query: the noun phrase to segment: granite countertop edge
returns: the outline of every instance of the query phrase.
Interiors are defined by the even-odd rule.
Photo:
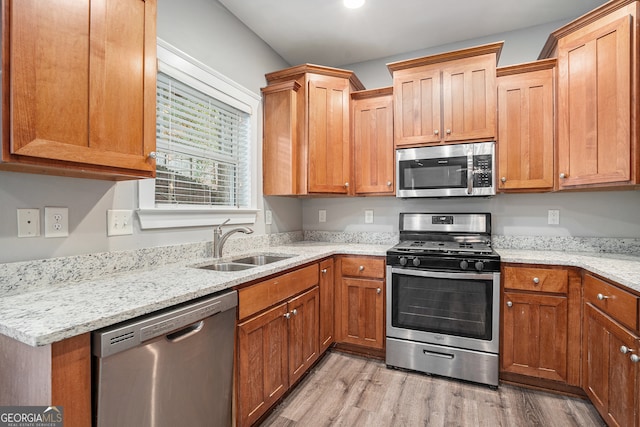
[[[294,256],[286,260],[237,272],[220,272],[193,268],[212,261],[208,259],[189,260],[154,269],[110,275],[93,280],[65,284],[5,297],[0,300],[0,333],[30,346],[42,346],[106,327],[143,315],[180,304],[337,254],[383,256],[392,245],[331,243],[317,242],[298,242],[291,244],[271,247],[259,253],[289,254]],[[640,257],[622,254],[582,253],[529,250],[496,249],[501,256],[502,262],[570,266],[579,267],[620,284],[640,293]]]

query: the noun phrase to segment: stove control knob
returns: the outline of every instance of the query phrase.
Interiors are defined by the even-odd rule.
[[[484,268],[484,263],[481,261],[477,261],[475,264],[475,269],[479,272],[483,270]]]
[[[413,258],[412,262],[415,267],[418,267],[420,264],[420,259],[416,257],[417,258]]]
[[[468,261],[464,260],[463,259],[460,263],[460,267],[462,270],[466,270],[467,269],[469,265]]]
[[[400,257],[399,260],[400,265],[405,266],[407,263],[407,258],[405,257]]]

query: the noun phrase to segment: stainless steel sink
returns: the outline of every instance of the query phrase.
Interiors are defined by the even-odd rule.
[[[260,254],[256,255],[233,259],[232,262],[236,263],[256,265],[263,265],[287,259],[292,257],[296,255],[272,254]]]
[[[231,262],[217,262],[211,264],[200,266],[197,268],[219,271],[240,271],[256,267],[256,265],[246,264]]]

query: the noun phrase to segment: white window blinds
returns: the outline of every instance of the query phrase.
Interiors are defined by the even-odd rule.
[[[156,206],[171,205],[198,206],[247,207],[251,204],[250,161],[250,115],[232,107],[165,74],[157,73],[157,124],[155,198]]]

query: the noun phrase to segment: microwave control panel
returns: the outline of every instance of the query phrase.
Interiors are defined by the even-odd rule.
[[[493,167],[492,162],[492,155],[475,155],[473,158],[474,179],[473,186],[476,187],[491,187],[493,183],[492,171]]]

